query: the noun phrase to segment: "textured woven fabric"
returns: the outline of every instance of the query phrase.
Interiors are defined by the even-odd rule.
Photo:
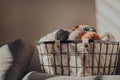
[[[77,77],[73,76],[75,77],[71,76],[62,76],[50,75],[43,73],[41,73],[33,71],[33,72],[28,73],[22,80],[120,80],[120,76],[118,75],[111,75],[107,76],[109,75],[101,76],[91,76],[81,77]]]
[[[0,62],[0,80],[20,80],[24,77],[27,72],[27,70],[29,66],[33,55],[34,49],[32,45],[30,45],[19,39],[17,40],[16,40],[7,44],[0,48],[0,57],[1,55]]]
[[[67,40],[70,33],[68,31],[61,29],[56,33],[55,38],[55,39],[63,41],[61,40]]]

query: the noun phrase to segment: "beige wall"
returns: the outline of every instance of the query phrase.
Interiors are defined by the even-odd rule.
[[[55,30],[55,29],[62,28],[66,27],[66,28],[74,26],[80,24],[89,24],[94,26],[95,24],[95,9],[94,0],[18,0],[20,1],[13,0],[3,0],[1,7],[2,7],[1,14],[2,17],[0,18],[2,22],[0,25],[0,43],[7,42],[13,40],[17,38],[21,38],[30,43],[34,43],[37,39],[38,41],[40,37],[46,34]]]
[[[5,42],[9,42],[15,39],[20,38],[21,38],[27,42],[33,44],[35,43],[35,41],[40,39],[40,37],[59,28],[69,28],[76,25],[83,24],[87,24],[95,26],[95,1],[93,0],[18,0],[20,1],[14,0],[1,0],[1,8],[0,21],[1,19],[0,26],[0,44]],[[34,57],[33,60],[34,60],[32,63],[34,69],[37,67],[33,65],[39,65],[38,59],[39,58]],[[35,56],[38,56],[36,53]]]

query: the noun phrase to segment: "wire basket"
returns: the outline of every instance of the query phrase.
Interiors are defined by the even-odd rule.
[[[120,46],[119,47],[119,42],[104,41],[96,40],[87,40],[89,41],[78,40],[72,41],[74,40],[70,40],[68,41],[53,41],[41,42],[37,42],[37,49],[38,47],[40,61],[42,72],[50,74],[62,75],[75,76],[81,76],[98,75],[116,75],[117,67],[118,69],[119,50]]]

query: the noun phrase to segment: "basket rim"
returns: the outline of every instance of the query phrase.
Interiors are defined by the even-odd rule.
[[[109,41],[97,40],[88,40],[88,43],[95,43],[93,42],[99,43],[112,44],[118,44],[118,46],[120,42],[116,41]],[[84,41],[82,40],[68,40],[64,41],[60,41],[60,43],[82,43]],[[55,39],[54,41],[38,41],[34,42],[36,43],[36,45],[44,44],[48,44],[55,43]]]

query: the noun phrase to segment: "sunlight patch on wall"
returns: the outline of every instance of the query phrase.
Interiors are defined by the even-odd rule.
[[[96,24],[98,28],[98,31],[99,33],[108,32],[112,33],[116,38],[119,42],[120,39],[119,33],[120,31],[120,7],[119,3],[120,5],[120,0],[96,0]]]

